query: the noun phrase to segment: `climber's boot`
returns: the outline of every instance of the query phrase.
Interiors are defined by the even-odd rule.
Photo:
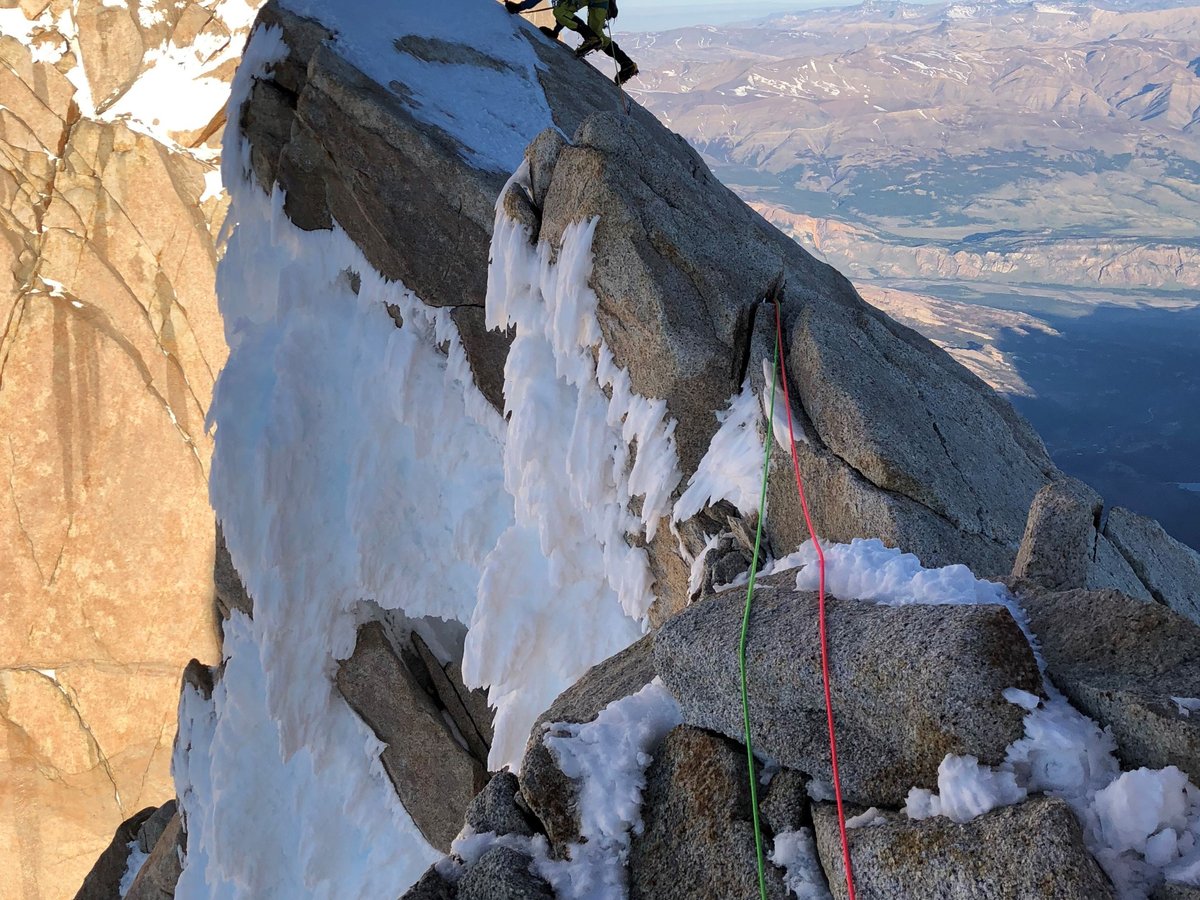
[[[615,80],[616,84],[623,85],[638,74],[638,68],[636,64],[614,41],[605,51],[615,59],[619,66],[619,70]]]
[[[603,44],[600,38],[596,34],[592,33],[585,37],[583,41],[575,51],[575,56],[581,59],[594,51],[602,48]]]

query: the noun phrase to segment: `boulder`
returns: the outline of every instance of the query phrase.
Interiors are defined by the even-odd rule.
[[[569,688],[539,717],[532,730],[521,768],[521,796],[541,824],[555,852],[561,853],[567,844],[578,842],[580,835],[580,823],[575,808],[577,789],[575,782],[564,774],[543,741],[548,726],[553,723],[589,723],[609,704],[639,691],[655,677],[652,637],[646,636],[621,652],[594,666]]]
[[[401,661],[378,622],[370,622],[360,628],[353,656],[340,663],[335,681],[348,703],[386,746],[381,760],[406,810],[430,844],[446,852],[460,830],[465,810],[484,784],[486,775],[483,765],[458,742],[442,718],[441,711]]]
[[[900,807],[912,786],[936,788],[938,766],[947,754],[973,755],[988,765],[1002,762],[1007,746],[1023,734],[1023,713],[1001,696],[1010,686],[1037,693],[1042,682],[1030,647],[1006,608],[999,606],[887,606],[828,597],[827,614],[833,701],[841,745],[849,749],[839,761],[844,794],[851,803]],[[794,572],[760,579],[751,618],[747,654],[751,726],[756,750],[786,765],[827,781],[831,779],[815,594],[794,590]],[[680,703],[685,722],[740,740],[743,733],[738,654],[743,608],[740,591],[705,597],[664,624],[655,637],[655,660],[659,675]]]
[[[516,776],[506,770],[493,775],[485,788],[473,799],[466,812],[466,824],[479,833],[492,832],[498,835],[515,834],[523,836],[533,836],[534,828],[526,814],[519,806],[520,785]]]
[[[153,847],[125,896],[124,900],[171,900],[175,895],[175,890],[182,871],[182,860],[186,851],[186,837],[179,814],[175,812],[166,823]],[[169,806],[174,807],[173,801]]]
[[[1154,599],[1196,622],[1200,623],[1200,554],[1171,537],[1156,521],[1116,506],[1110,512],[1104,532],[1123,556]]]
[[[807,790],[810,779],[798,770],[784,768],[777,772],[766,787],[759,790],[761,819],[771,832],[776,833],[794,831],[811,825],[810,799]]]
[[[457,885],[443,876],[436,865],[429,868],[416,883],[402,895],[401,900],[456,900],[457,894]]]
[[[130,851],[130,844],[135,841],[140,827],[157,811],[153,806],[140,811],[121,823],[114,834],[110,844],[97,859],[75,896],[75,900],[109,900],[120,895],[119,887],[126,870]]]
[[[858,900],[894,900],[903,896],[925,900],[1001,900],[1036,897],[1040,900],[1116,900],[1112,885],[1084,845],[1082,830],[1070,807],[1059,799],[1035,798],[1014,806],[1000,808],[962,825],[940,817],[915,822],[900,813],[879,813],[869,825],[848,830]],[[836,810],[828,803],[813,808],[818,850],[834,897],[841,900],[847,896]]]
[[[1023,538],[1012,573],[1014,578],[1024,578],[1041,584],[1048,589],[1063,590],[1087,587],[1089,564],[1093,557],[1103,503],[1102,497],[1081,482],[1063,478],[1045,486],[1037,493],[1031,506]]]
[[[1143,602],[1114,591],[1090,591],[1048,592],[1027,583],[1013,583],[1013,589],[1028,616],[1030,627],[1039,640],[1048,678],[1067,696],[1076,708],[1111,729],[1126,768],[1177,766],[1195,781],[1200,781],[1200,712],[1192,712],[1172,698],[1200,698],[1200,626],[1160,604]]]
[[[755,844],[745,749],[729,740],[696,728],[680,725],[665,738],[647,771],[642,807],[643,831],[632,836],[628,868],[630,900],[688,900],[692,898],[746,898],[759,895]],[[782,900],[788,896],[779,870],[767,863],[766,872],[767,897]]]
[[[474,865],[469,868],[459,881],[457,887],[457,900],[554,900],[555,894],[547,883],[532,870],[532,859],[525,854],[508,847],[497,846],[484,853]]]

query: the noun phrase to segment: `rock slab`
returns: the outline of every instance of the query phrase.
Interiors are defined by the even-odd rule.
[[[642,806],[643,832],[632,836],[628,870],[630,900],[691,900],[695,898],[746,898],[759,896],[754,832],[744,748],[724,738],[696,728],[680,725],[667,736],[648,768]],[[767,864],[767,896],[774,900],[789,897],[779,870]]]
[[[469,804],[483,786],[486,774],[481,763],[456,741],[433,701],[408,670],[390,644],[380,623],[372,622],[361,627],[353,655],[338,666],[337,685],[348,703],[387,746],[381,760],[406,810],[429,843],[447,852],[458,831]]]
[[[1049,679],[1068,697],[1074,706],[1113,731],[1124,766],[1159,768],[1175,764],[1194,781],[1200,780],[1200,712],[1189,710],[1172,699],[1200,699],[1200,626],[1160,604],[1140,601],[1115,591],[1047,592],[1027,583],[1014,583],[1013,588],[1040,643]]]
[[[826,598],[834,712],[838,723],[840,745],[848,749],[839,761],[844,795],[854,804],[900,807],[912,786],[936,788],[938,766],[947,754],[970,754],[989,765],[1001,763],[1007,746],[1023,734],[1022,712],[1001,696],[1010,686],[1038,693],[1041,679],[1029,645],[1006,608],[998,606],[889,606]],[[831,779],[815,594],[795,591],[793,572],[760,580],[751,619],[747,655],[751,723],[756,750],[788,766],[827,781]],[[655,661],[660,676],[681,705],[685,722],[741,740],[743,732],[738,655],[742,610],[739,591],[705,597],[667,622],[655,636]]]
[[[895,900],[902,897],[924,900],[1009,900],[1032,897],[1047,900],[1116,900],[1112,885],[1084,845],[1081,827],[1065,801],[1038,797],[1014,806],[1004,807],[961,825],[941,817],[915,822],[899,813],[881,813],[871,825],[848,830],[858,900]],[[836,813],[829,803],[814,808],[817,847],[835,899],[848,897]]]

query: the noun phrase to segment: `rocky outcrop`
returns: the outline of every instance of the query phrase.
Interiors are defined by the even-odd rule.
[[[214,660],[212,514],[206,494],[211,441],[204,428],[213,382],[227,355],[214,293],[216,239],[227,208],[217,171],[225,94],[256,3],[158,0],[129,4],[84,0],[5,1],[0,50],[0,404],[0,539],[8,550],[0,567],[0,661],[0,724],[9,750],[0,756],[0,779],[19,799],[0,808],[0,896],[22,898],[65,897],[75,890],[118,823],[141,806],[160,803],[172,794],[169,766],[180,668],[192,655]],[[165,107],[152,82],[179,74],[195,90],[180,104],[176,86]]]
[[[1140,600],[1164,604],[1195,621],[1200,621],[1200,555],[1171,537],[1156,522],[1119,507],[1106,511],[1101,496],[1078,480],[1063,477],[1041,489],[1032,503],[1023,537],[1011,577],[1054,591],[1078,589],[1113,589]]]
[[[175,890],[182,871],[182,862],[186,855],[186,837],[180,815],[174,811],[175,803],[171,802],[161,809],[160,813],[169,808],[174,812],[165,822],[156,840],[148,843],[143,842],[143,836],[139,835],[140,849],[149,855],[131,884],[123,900],[169,900],[175,896]]]
[[[1141,583],[1153,598],[1195,622],[1200,623],[1200,554],[1171,537],[1156,521],[1118,507],[1110,511],[1103,533],[1129,564]]]
[[[1051,592],[1018,582],[1013,586],[1042,649],[1048,677],[1082,711],[1110,729],[1117,742],[1121,760],[1131,768],[1177,766],[1195,781],[1200,780],[1200,713],[1200,659],[1200,626],[1159,604],[1142,602],[1114,591],[1093,592],[1081,590]]]
[[[354,653],[338,667],[336,685],[350,705],[386,746],[381,756],[383,765],[409,815],[431,845],[448,851],[470,803],[485,783],[485,760],[472,755],[467,741],[461,740],[442,715],[439,706],[397,654],[379,623],[371,622],[360,630]]]
[[[749,897],[758,894],[756,852],[744,748],[726,739],[689,726],[679,726],[664,740],[647,772],[642,809],[643,831],[632,838],[629,862],[629,897],[633,900],[665,900],[704,897]],[[784,900],[788,895],[779,869],[767,867],[767,896],[773,900]]]
[[[900,814],[879,813],[870,824],[848,830],[857,896],[865,900],[891,900],[898,897],[944,898],[948,900],[987,900],[1000,897],[1034,897],[1061,900],[1116,900],[1112,886],[1084,845],[1081,827],[1070,808],[1061,800],[1041,798],[996,810],[962,826],[942,817],[915,822]],[[817,844],[835,898],[847,897],[836,814],[831,806],[823,803],[814,809]]]
[[[1023,733],[1022,712],[1002,697],[1008,687],[1038,692],[1041,678],[1029,646],[1007,609],[999,606],[886,606],[829,597],[827,603],[830,660],[839,731],[856,752],[841,763],[842,788],[850,803],[901,807],[910,787],[936,787],[938,766],[947,754],[971,755],[992,765],[1003,761],[1006,747]],[[793,574],[761,579],[755,593],[746,658],[747,676],[757,686],[750,694],[750,719],[756,750],[788,766],[830,782],[832,776],[826,727],[815,594],[795,591]],[[684,721],[739,740],[744,731],[738,660],[742,607],[731,593],[704,598],[666,623],[655,636],[656,670],[683,707]]]
[[[130,846],[137,838],[139,829],[156,812],[155,808],[151,807],[140,811],[120,825],[113,836],[109,845],[95,862],[75,896],[75,900],[109,900],[120,895],[119,887],[126,870],[130,853]]]
[[[652,639],[647,636],[620,653],[595,666],[566,691],[539,717],[532,730],[521,767],[521,794],[526,804],[540,821],[552,847],[561,852],[567,845],[580,840],[580,827],[577,806],[577,784],[564,774],[544,742],[550,724],[583,723],[591,721],[610,703],[637,692],[655,677]]]
[[[775,347],[775,299],[802,445],[799,453],[824,538],[875,536],[918,553],[927,564],[967,562],[981,575],[1010,572],[1036,495],[1058,477],[1035,434],[1002,400],[932,345],[863,304],[847,281],[777,233],[714,180],[695,153],[640,110],[607,112],[620,98],[603,77],[490,7],[499,31],[545,64],[513,76],[549,107],[554,126],[530,143],[520,177],[498,198],[521,152],[500,161],[466,145],[433,116],[417,85],[377,82],[353,65],[350,42],[272,2],[262,22],[280,27],[289,55],[254,83],[239,118],[258,188],[283,191],[285,216],[309,233],[339,226],[377,271],[441,310],[438,329],[454,321],[480,392],[499,410],[513,405],[500,371],[512,335],[488,333],[481,320],[495,208],[523,226],[548,259],[562,252],[570,228],[594,221],[591,279],[602,340],[639,395],[666,401],[683,484],[698,469],[729,401],[746,384],[763,391],[762,361]],[[647,549],[656,576],[658,633],[594,669],[558,699],[534,726],[520,773],[500,773],[484,788],[489,731],[455,664],[417,624],[363,600],[353,611],[362,625],[354,653],[336,665],[339,693],[385,745],[382,764],[408,814],[432,845],[451,851],[408,893],[408,897],[541,897],[572,865],[628,885],[639,896],[743,895],[757,882],[744,754],[736,653],[741,607],[729,593],[702,597],[685,610],[691,596],[746,568],[749,520],[718,502],[661,525],[658,538],[627,537]],[[1027,709],[1004,699],[1005,689],[1036,693],[1042,684],[1032,651],[1003,606],[883,606],[833,597],[828,602],[837,714],[852,753],[842,772],[848,798],[898,808],[913,785],[933,789],[948,753],[998,765],[1022,731]],[[751,624],[751,723],[761,750],[787,769],[763,800],[768,834],[807,834],[806,780],[830,776],[814,597],[794,590],[794,573],[763,580]],[[406,62],[485,74],[507,68],[484,47],[418,35],[400,35],[384,44]],[[806,536],[789,478],[787,451],[767,434],[775,473],[765,529],[768,548],[794,548]],[[625,758],[604,757],[626,701],[661,700],[669,714],[637,718],[663,727],[616,744]],[[994,870],[1002,873],[1030,850],[1009,832],[1029,822],[1002,817]],[[1093,864],[1064,825],[1063,877],[1086,887]],[[1035,526],[1021,566],[1030,573],[1055,573],[1057,562]],[[623,783],[599,782],[622,806],[601,825],[588,817],[599,780],[616,772]],[[372,309],[379,330],[403,327],[410,308]],[[369,274],[335,267],[347,301]],[[1064,580],[1074,583],[1094,568],[1063,557]],[[269,220],[270,228],[320,247],[323,241]],[[772,891],[783,896],[784,874],[770,870]],[[501,217],[502,238],[524,241]],[[1088,552],[1081,528],[1070,552]],[[438,330],[437,349],[458,353]],[[512,643],[535,632],[523,621]],[[941,841],[940,821],[924,828]],[[562,629],[564,643],[584,633]]]
[[[642,396],[664,398],[674,419],[683,475],[693,472],[717,427],[715,415],[741,387],[754,339],[756,359],[773,338],[769,315],[757,316],[758,302],[779,276],[796,415],[807,440],[800,450],[823,534],[834,539],[876,535],[918,553],[927,563],[967,562],[981,573],[1008,574],[1033,496],[1054,471],[1039,440],[1008,404],[931,344],[860,301],[847,281],[772,228],[713,178],[695,152],[634,104],[630,116],[593,112],[612,103],[611,85],[529,29],[525,36],[546,67],[541,82],[555,123],[572,141],[552,140],[531,156],[532,196],[507,201],[553,247],[572,223],[597,215],[592,286],[599,298],[598,319],[605,341]],[[242,117],[260,185],[288,190],[287,213],[304,229],[341,225],[379,271],[402,282],[430,305],[464,307],[482,303],[493,204],[507,174],[470,162],[448,134],[417,118],[402,93],[371,82],[322,40],[324,29],[269,3],[262,20],[282,25],[291,55],[256,85]],[[803,531],[794,502],[781,489],[769,536],[779,546],[796,546]],[[502,344],[465,341],[477,382],[496,384]],[[437,51],[468,63],[472,48],[448,46]],[[663,569],[675,547],[650,549]],[[904,418],[904,439],[888,429]],[[400,53],[429,52],[406,44]]]

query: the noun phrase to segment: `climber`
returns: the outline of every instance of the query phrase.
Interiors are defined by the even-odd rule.
[[[638,67],[606,33],[607,23],[618,16],[617,0],[552,0],[556,24],[553,29],[541,28],[543,32],[556,39],[564,27],[579,33],[584,40],[575,51],[576,57],[581,58],[598,49],[615,60],[620,66],[615,81],[621,86],[638,73]],[[505,0],[505,8],[511,13],[520,13],[533,9],[542,0]],[[586,24],[574,14],[586,6],[588,10],[588,20]]]

